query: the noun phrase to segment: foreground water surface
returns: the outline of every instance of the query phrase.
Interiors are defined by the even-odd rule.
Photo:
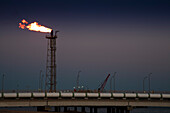
[[[148,108],[137,108],[133,109],[130,113],[170,113],[170,108],[164,107],[163,108],[157,107],[150,107]],[[13,107],[11,108],[0,108],[1,110],[4,109],[12,110],[23,111],[35,111],[38,109],[35,107],[19,107],[17,108]],[[104,108],[98,108],[98,113],[107,113],[107,110]],[[90,112],[90,111],[87,107],[86,110],[87,113]],[[77,110],[80,111],[81,111],[81,109],[79,106]],[[52,107],[51,112],[54,110]],[[63,111],[63,108],[61,108],[61,111]],[[72,110],[74,109],[70,108],[68,109]]]

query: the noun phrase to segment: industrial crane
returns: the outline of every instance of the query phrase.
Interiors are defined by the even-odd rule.
[[[102,92],[103,91],[108,79],[110,76],[110,75],[109,73],[105,80],[102,84],[98,89],[99,92]]]

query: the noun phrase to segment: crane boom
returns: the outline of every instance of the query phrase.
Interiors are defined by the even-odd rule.
[[[110,76],[110,74],[108,74],[108,75],[103,83],[98,89],[98,91],[102,91],[101,92],[103,91],[108,79]]]

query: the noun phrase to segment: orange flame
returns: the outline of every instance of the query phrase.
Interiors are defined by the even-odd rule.
[[[20,23],[19,24],[19,28],[25,29],[25,25]]]
[[[23,18],[22,23],[24,23],[28,24],[28,22],[24,19]]]
[[[50,33],[53,30],[44,26],[40,25],[37,22],[34,22],[28,25],[25,25],[25,24],[28,24],[28,22],[25,19],[22,20],[22,23],[19,23],[19,28],[24,29],[26,28],[32,31],[38,31],[38,32],[46,32],[46,33]],[[23,23],[23,24],[22,24]]]

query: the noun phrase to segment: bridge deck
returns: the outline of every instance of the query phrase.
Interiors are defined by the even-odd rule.
[[[99,106],[103,107],[112,106],[125,106],[142,107],[152,106],[155,107],[170,107],[170,101],[168,100],[133,100],[125,99],[127,100],[118,99],[114,100],[116,99],[14,99],[1,99],[0,102],[0,107],[16,107],[39,106],[73,106]]]
[[[151,106],[156,107],[170,107],[170,94],[155,94],[149,93],[151,94],[145,93],[77,93],[73,92],[65,93],[61,92],[53,93],[47,93],[43,92],[41,93],[35,92],[29,93],[1,93],[0,96],[0,107],[15,107],[38,106],[85,106],[102,106],[100,107],[109,106],[124,106],[143,107]]]

